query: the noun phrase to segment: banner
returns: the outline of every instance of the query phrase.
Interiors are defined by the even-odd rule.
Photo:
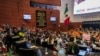
[[[46,11],[37,10],[36,13],[36,26],[46,26],[47,22],[46,21]]]

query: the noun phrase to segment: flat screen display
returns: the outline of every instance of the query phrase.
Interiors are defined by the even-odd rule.
[[[50,17],[50,21],[56,21],[56,17]]]
[[[100,0],[74,0],[74,10],[73,14],[75,15],[76,14],[84,14],[89,13],[100,12]]]
[[[31,19],[31,15],[26,14],[22,16],[24,17],[23,18],[27,20]]]

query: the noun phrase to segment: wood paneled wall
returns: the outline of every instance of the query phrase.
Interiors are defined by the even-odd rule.
[[[32,1],[40,3],[49,4],[59,6],[61,6],[61,0],[30,0]]]
[[[36,10],[41,10],[46,11],[47,17],[47,27],[45,27],[49,29],[53,28],[52,23],[51,21],[50,23],[50,17],[53,16],[57,17],[57,21],[54,23],[58,24],[59,22],[59,14],[60,14],[58,10],[53,10],[41,9],[43,8],[39,9],[41,8],[36,8],[30,7],[30,0],[0,0],[0,25],[4,24],[8,24],[12,25],[21,26],[24,22],[26,25],[27,26],[32,27],[36,26]],[[25,20],[23,20],[23,14],[28,14],[32,15],[32,19],[27,21]]]
[[[73,29],[80,28],[78,27],[82,26],[82,22],[71,22],[70,24]],[[69,26],[67,26],[63,23],[60,23],[61,27],[60,25],[60,30],[64,31],[68,31],[69,29],[68,30]]]
[[[64,25],[64,23],[59,23],[59,19],[60,17],[59,18],[60,12],[57,10],[51,10],[36,8],[30,7],[30,0],[0,0],[0,25],[4,24],[8,24],[12,25],[21,26],[24,22],[26,25],[27,26],[32,27],[36,26],[36,10],[41,10],[46,11],[47,19],[47,27],[45,28],[50,29],[58,30],[56,29],[58,29],[58,25],[60,24],[60,29],[63,31],[67,31],[68,30],[68,26]],[[23,14],[28,14],[32,15],[32,19],[27,21],[25,20],[23,20]],[[81,22],[74,22],[76,23],[71,23],[74,28],[76,28],[80,27],[81,24],[82,26]],[[57,18],[57,21],[55,22],[50,22],[50,17],[53,16]],[[52,0],[55,1],[57,0]],[[45,1],[47,0],[43,0]]]

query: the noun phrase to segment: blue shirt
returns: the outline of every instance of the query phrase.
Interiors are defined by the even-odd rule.
[[[27,42],[26,44],[27,48],[29,48],[33,45],[31,43]]]

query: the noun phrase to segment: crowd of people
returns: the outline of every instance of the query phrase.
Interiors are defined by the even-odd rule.
[[[69,54],[78,55],[79,50],[78,45],[78,44],[82,44],[84,43],[89,46],[92,46],[92,43],[99,42],[100,40],[100,31],[99,29],[95,30],[91,28],[85,28],[85,29],[83,28],[71,29],[65,32],[60,31],[58,32],[52,30],[48,30],[39,28],[32,27],[34,28],[28,28],[23,25],[24,26],[19,27],[13,26],[11,26],[7,24],[5,25],[3,25],[0,29],[0,37],[1,37],[3,42],[7,48],[7,50],[8,52],[10,47],[11,49],[13,44],[12,37],[15,36],[20,36],[20,39],[24,39],[27,40],[28,44],[26,44],[27,48],[30,48],[31,44],[28,43],[32,43],[32,45],[41,46],[45,47],[46,49],[50,49],[57,52],[59,51],[57,47],[59,44],[60,48],[63,48],[67,51],[64,53]],[[46,53],[47,54],[48,54],[47,50]],[[98,46],[100,46],[99,43]]]

